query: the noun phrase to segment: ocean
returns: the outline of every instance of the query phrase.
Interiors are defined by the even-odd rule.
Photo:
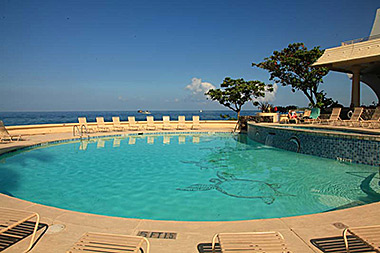
[[[119,116],[121,121],[127,121],[128,116],[135,116],[136,120],[141,121],[146,120],[146,114],[142,114],[135,111],[60,111],[55,112],[0,112],[0,120],[2,120],[6,126],[23,125],[48,124],[73,123],[78,123],[78,117],[86,117],[88,122],[95,122],[97,117],[102,116],[106,122],[111,121],[113,116]],[[228,115],[236,118],[236,113],[228,110],[210,110],[199,112],[201,111],[187,111],[149,111],[151,112],[150,116],[153,116],[155,120],[162,120],[162,116],[170,116],[171,120],[177,120],[178,116],[182,115],[186,117],[186,120],[192,120],[192,115],[199,115],[201,120],[226,120],[226,118],[222,118],[221,115]],[[259,111],[253,110],[241,111],[241,115],[254,115]]]

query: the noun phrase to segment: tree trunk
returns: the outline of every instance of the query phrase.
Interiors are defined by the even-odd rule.
[[[314,101],[312,95],[311,95],[306,91],[308,90],[302,90],[305,95],[309,100],[312,106],[314,107],[315,106],[315,102]]]
[[[240,128],[240,111],[242,110],[238,110],[236,111],[237,113],[237,123],[234,129],[234,132]]]

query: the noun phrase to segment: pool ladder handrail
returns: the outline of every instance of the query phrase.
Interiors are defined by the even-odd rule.
[[[77,132],[81,140],[83,137],[85,133],[89,138],[89,136],[88,131],[86,126],[81,124],[80,129],[78,125],[74,125],[73,128],[73,137],[74,135],[75,137]]]

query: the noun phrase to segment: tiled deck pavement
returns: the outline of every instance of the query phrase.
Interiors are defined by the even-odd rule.
[[[310,243],[310,239],[334,236],[341,236],[342,228],[336,228],[333,224],[339,222],[349,226],[380,225],[380,203],[376,203],[344,210],[303,216],[273,219],[224,222],[183,222],[130,219],[101,216],[64,210],[28,202],[0,194],[0,206],[38,212],[41,216],[41,222],[51,225],[61,224],[66,227],[59,233],[45,233],[30,252],[64,252],[87,231],[97,232],[118,233],[130,235],[135,235],[140,231],[178,232],[176,240],[162,239],[149,239],[151,246],[151,252],[180,253],[196,253],[198,243],[209,243],[215,233],[222,232],[272,231],[278,231],[283,234],[290,249],[294,252],[321,252]],[[72,133],[62,133],[60,134],[52,134],[28,136],[26,141],[9,144],[1,144],[0,148],[4,150],[10,148],[36,144],[42,142],[72,138]],[[4,252],[19,252],[26,247],[29,237],[5,250]]]

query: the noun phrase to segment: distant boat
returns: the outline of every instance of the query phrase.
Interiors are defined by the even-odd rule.
[[[151,112],[147,111],[138,110],[138,113],[145,114],[151,114]]]
[[[204,112],[202,111],[204,110],[199,110],[200,113]]]

